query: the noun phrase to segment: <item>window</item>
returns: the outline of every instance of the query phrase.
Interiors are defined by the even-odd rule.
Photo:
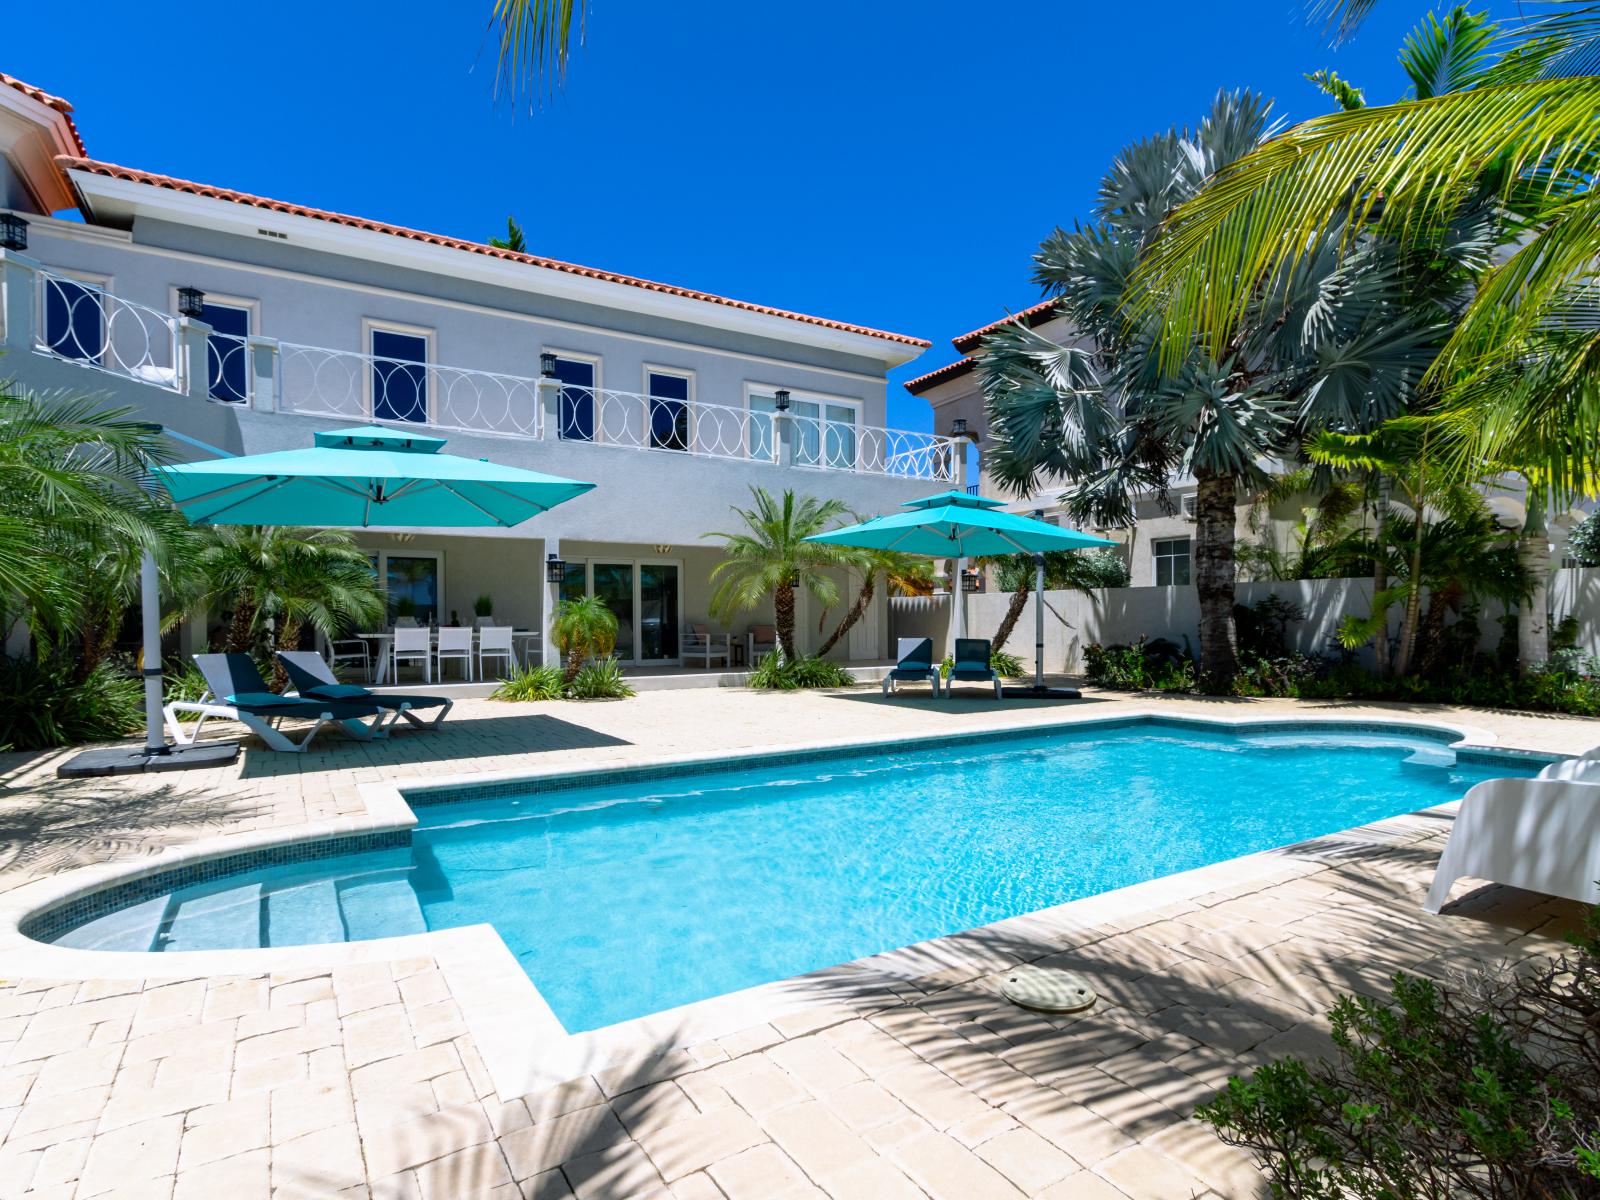
[[[1195,518],[1196,514],[1197,494],[1191,493],[1184,496],[1181,501],[1181,512],[1184,517],[1191,520]]]
[[[429,339],[427,334],[372,326],[369,335],[372,360],[371,379],[371,411],[374,419],[401,422],[427,423],[429,416],[427,373]]]
[[[430,625],[438,622],[440,611],[440,561],[437,555],[400,556],[391,554],[385,556],[386,584],[389,611],[392,618],[413,618],[418,625]]]
[[[857,430],[857,413],[854,406],[831,404],[824,405],[823,448],[826,465],[835,469],[854,469],[856,462]]]
[[[213,328],[208,340],[208,387],[211,398],[226,403],[243,403],[248,400],[249,374],[247,339],[251,333],[251,311],[248,306],[207,300],[202,307],[201,319]]]
[[[646,378],[649,412],[650,446],[654,448],[687,451],[689,447],[689,407],[691,379],[688,375],[656,370],[646,370]]]
[[[1175,538],[1171,539],[1158,539],[1151,542],[1156,586],[1188,586],[1191,581],[1191,538]]]
[[[46,349],[61,357],[98,363],[106,352],[106,332],[102,286],[91,282],[55,277],[45,277],[44,341]]]
[[[557,356],[554,375],[562,384],[559,403],[558,422],[558,436],[564,440],[594,441],[596,429],[596,398],[598,361]]]
[[[769,462],[777,461],[777,450],[775,426],[776,400],[774,394],[753,392],[748,395],[747,406],[750,414],[747,429],[747,453],[749,458]]]

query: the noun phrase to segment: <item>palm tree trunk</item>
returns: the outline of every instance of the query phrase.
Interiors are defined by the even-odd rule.
[[[1416,513],[1414,521],[1413,541],[1407,597],[1402,624],[1399,644],[1394,663],[1394,673],[1398,678],[1408,674],[1414,655],[1421,615],[1423,538],[1425,530],[1425,518],[1423,501],[1420,495],[1416,499]]]
[[[299,618],[285,616],[278,628],[276,648],[280,650],[298,650],[303,626]],[[274,656],[274,665],[272,681],[273,690],[283,692],[288,686],[288,675],[281,659]]]
[[[1387,563],[1382,554],[1382,527],[1388,507],[1390,487],[1386,476],[1379,479],[1377,514],[1373,530],[1373,544],[1380,552],[1374,557],[1373,570],[1373,593],[1375,598],[1388,588]],[[1374,639],[1374,656],[1377,672],[1380,677],[1387,677],[1391,671],[1390,650],[1387,625],[1387,620]]]
[[[235,599],[227,634],[226,649],[230,652],[249,652],[253,640],[253,631],[256,613],[253,597],[246,593],[240,593]]]
[[[1517,547],[1519,563],[1529,575],[1531,585],[1529,595],[1518,605],[1518,672],[1523,677],[1549,659],[1548,617],[1548,589],[1550,574],[1549,542],[1542,504],[1530,494],[1525,525]]]
[[[825,657],[828,653],[864,615],[875,593],[875,572],[869,571],[853,603],[831,635],[827,638],[817,651],[817,658]]]
[[[1460,591],[1458,585],[1439,589],[1431,594],[1425,615],[1422,620],[1418,638],[1417,669],[1419,675],[1427,676],[1438,663],[1438,659],[1443,647],[1446,614],[1459,603]]]
[[[775,623],[781,651],[787,661],[792,662],[797,659],[795,644],[795,621],[796,617],[795,592],[792,583],[783,583],[777,587],[774,595]]]
[[[1227,691],[1237,668],[1237,647],[1234,614],[1236,571],[1235,545],[1237,484],[1233,476],[1203,469],[1196,471],[1196,533],[1194,549],[1194,577],[1200,609],[1201,682],[1206,691],[1216,695]]]
[[[993,650],[998,651],[1003,648],[1021,616],[1034,583],[1032,570],[1024,573],[1019,583],[1012,593],[1006,612],[996,632],[993,643]]]

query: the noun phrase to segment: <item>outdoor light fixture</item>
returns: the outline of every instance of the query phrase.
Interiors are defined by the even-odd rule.
[[[552,553],[547,556],[546,572],[547,582],[557,584],[565,581],[566,564],[556,553]]]
[[[547,351],[540,354],[540,367],[541,375],[545,377],[554,377],[556,370],[557,355]]]
[[[958,437],[966,436],[968,429],[968,423],[966,418],[961,417],[957,417],[952,419],[951,428],[951,437]]]
[[[11,251],[25,251],[28,245],[27,234],[28,222],[17,214],[8,212],[0,215],[0,248]]]
[[[177,291],[178,312],[182,317],[197,319],[202,316],[205,300],[205,293],[200,289],[193,287],[180,287]]]
[[[775,407],[778,412],[786,412],[790,409],[791,403],[791,394],[789,390],[785,389],[778,389],[775,394]]]

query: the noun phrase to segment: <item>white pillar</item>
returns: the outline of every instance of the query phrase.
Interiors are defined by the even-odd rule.
[[[160,619],[159,575],[153,556],[146,550],[141,562],[141,606],[143,650],[142,675],[145,693],[146,735],[146,753],[165,753],[166,747],[163,724]]]
[[[210,398],[209,388],[208,339],[213,329],[210,325],[195,318],[178,317],[178,346],[174,349],[178,359],[176,365],[176,387],[192,398],[205,400]]]
[[[3,329],[3,344],[11,350],[32,352],[36,339],[34,325],[36,307],[35,302],[39,263],[22,252],[0,249],[0,325]]]
[[[250,375],[250,407],[264,411],[274,411],[281,406],[280,388],[281,384],[278,373],[278,346],[275,340],[252,336],[246,342]]]
[[[553,441],[559,434],[560,405],[561,387],[560,381],[552,377],[542,377],[538,386],[538,402],[541,408],[541,423],[540,438]]]
[[[1042,689],[1045,639],[1044,630],[1045,555],[1041,553],[1035,555],[1035,608],[1036,660],[1035,686]]]
[[[553,620],[556,608],[561,598],[561,583],[548,581],[547,564],[551,555],[560,556],[559,537],[547,534],[543,542],[545,557],[538,565],[543,597],[540,619],[541,643],[541,661],[544,665],[561,666],[560,652],[553,634]]]

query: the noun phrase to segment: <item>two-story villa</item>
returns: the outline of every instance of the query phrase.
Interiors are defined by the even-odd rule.
[[[596,483],[594,491],[514,530],[472,535],[418,528],[361,533],[392,602],[405,597],[420,619],[470,621],[477,596],[491,595],[496,620],[546,632],[555,601],[564,595],[600,594],[620,617],[619,657],[635,666],[678,664],[685,625],[709,620],[709,573],[720,557],[713,531],[732,530],[754,487],[837,498],[864,516],[893,510],[904,500],[965,482],[957,445],[945,436],[886,428],[886,372],[923,352],[925,340],[111,164],[88,156],[67,102],[0,74],[0,272],[4,288],[4,376],[30,388],[93,392],[193,440],[236,454],[307,446],[315,431],[371,422],[443,432],[451,451]],[[883,599],[849,637],[843,658],[870,662],[888,652]],[[743,643],[747,623],[771,619],[759,610],[716,628]],[[823,613],[801,609],[801,637],[815,646]]]

